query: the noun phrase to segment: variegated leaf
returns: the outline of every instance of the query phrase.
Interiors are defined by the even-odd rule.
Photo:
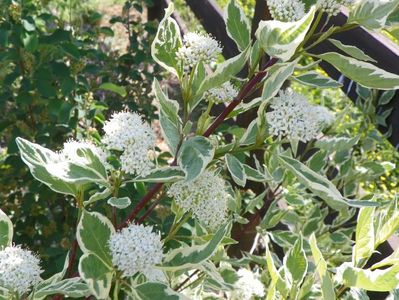
[[[225,9],[225,14],[224,14],[226,25],[227,32],[230,37],[235,41],[240,51],[244,51],[250,43],[250,35],[251,31],[250,27],[250,23],[243,10],[237,3],[235,0],[230,0]]]
[[[9,217],[0,209],[0,248],[10,246],[12,242],[13,236],[13,225]]]

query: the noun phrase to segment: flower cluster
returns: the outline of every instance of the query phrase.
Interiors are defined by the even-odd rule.
[[[178,50],[177,54],[178,58],[182,61],[184,65],[192,67],[201,61],[206,64],[214,62],[219,54],[222,52],[222,49],[219,42],[209,35],[195,32],[190,32],[184,35],[184,45]]]
[[[340,12],[341,6],[349,7],[350,6],[356,2],[353,0],[318,0],[317,3],[317,7],[321,10],[329,15],[334,16],[338,14]]]
[[[78,164],[88,164],[87,158],[84,156],[82,154],[79,150],[88,149],[92,151],[94,155],[96,155],[104,165],[104,166],[108,166],[107,159],[107,154],[105,150],[98,147],[89,141],[83,141],[69,140],[64,143],[63,148],[60,152],[60,160],[66,160]]]
[[[247,269],[241,268],[236,272],[239,278],[235,285],[236,289],[232,293],[232,299],[237,300],[250,300],[253,296],[260,297],[264,297],[265,293],[264,284],[259,280],[258,275]]]
[[[23,249],[17,246],[9,246],[0,251],[0,286],[4,287],[11,291],[19,294],[20,296],[27,292],[33,286],[41,281],[40,275],[42,271],[40,267],[40,260],[31,251]]]
[[[304,96],[298,94],[289,89],[285,91],[280,91],[279,96],[272,99],[271,104],[272,111],[266,113],[266,118],[269,125],[269,130],[270,134],[281,137],[286,136],[290,139],[297,139],[305,142],[317,137],[325,127],[329,126],[334,120],[334,116],[326,108],[319,106],[311,105]]]
[[[140,272],[146,276],[148,280],[155,280],[162,281],[164,277],[162,272],[154,268],[155,265],[161,263],[163,255],[162,250],[162,242],[159,234],[152,232],[152,226],[147,226],[131,224],[126,228],[124,228],[120,231],[112,234],[109,240],[108,245],[112,255],[112,262],[122,272],[124,277],[128,277],[132,276],[138,272]]]
[[[105,143],[108,149],[113,150],[118,150],[123,152],[120,158],[122,167],[122,170],[128,173],[144,176],[150,171],[153,165],[148,155],[150,150],[155,143],[155,136],[149,124],[143,121],[142,117],[135,113],[126,111],[113,114],[110,120],[105,123],[104,128],[105,134],[103,138],[104,145]]]
[[[215,229],[225,221],[227,213],[227,197],[228,197],[224,180],[212,172],[205,170],[199,177],[194,180],[189,182],[185,181],[180,181],[172,184],[168,191],[168,195],[174,198],[177,204],[185,211],[191,211],[196,218],[206,226],[211,229]]]
[[[221,87],[214,88],[206,92],[204,96],[206,100],[217,104],[224,103],[230,101],[232,101],[238,94],[238,90],[229,82],[225,82],[225,83],[220,86]]]
[[[267,4],[272,17],[276,20],[286,22],[290,22],[297,21],[302,18],[305,14],[305,5],[299,0],[267,0]]]

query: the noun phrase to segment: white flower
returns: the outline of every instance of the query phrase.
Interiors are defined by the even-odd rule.
[[[334,16],[338,14],[340,12],[341,6],[349,7],[350,6],[356,2],[353,0],[318,0],[317,3],[317,7],[321,10],[329,15]]]
[[[194,66],[201,61],[206,64],[216,61],[217,56],[222,52],[222,49],[219,42],[217,41],[209,35],[195,32],[190,32],[184,35],[184,45],[178,50],[177,55],[179,59],[183,61],[184,65],[193,67]]]
[[[93,154],[97,156],[104,165],[104,166],[108,166],[107,159],[107,154],[105,150],[98,147],[91,142],[83,140],[81,141],[72,140],[68,140],[68,141],[64,143],[63,148],[59,154],[60,156],[60,160],[64,160],[72,162],[78,164],[87,164],[90,162],[78,151],[81,149],[90,149],[93,153]]]
[[[204,97],[207,101],[211,101],[218,104],[226,102],[231,101],[238,95],[238,92],[236,88],[229,82],[225,82],[225,83],[220,86],[221,87],[214,88],[206,92]]]
[[[162,281],[164,277],[163,273],[159,270],[154,268],[155,265],[161,263],[163,256],[161,238],[159,234],[152,232],[152,226],[148,226],[131,224],[126,228],[124,228],[120,231],[112,234],[109,240],[108,245],[112,255],[112,262],[122,272],[124,277],[128,277],[132,276],[138,272],[140,272],[146,276],[148,280],[155,280]]]
[[[265,293],[264,285],[262,283],[258,278],[259,276],[251,271],[243,268],[242,268],[237,271],[239,278],[237,282],[235,282],[235,289],[232,293],[232,299],[237,300],[250,300],[253,296],[260,297],[264,297]]]
[[[141,116],[135,113],[126,111],[113,114],[110,120],[105,123],[104,128],[105,134],[102,141],[107,145],[108,149],[115,149],[123,152],[120,158],[121,159],[122,169],[127,173],[145,176],[153,166],[153,165],[148,156],[150,150],[155,143],[155,135],[149,124],[144,121]]]
[[[193,214],[198,220],[211,229],[215,229],[225,221],[227,214],[227,197],[228,197],[224,180],[210,171],[205,170],[198,178],[190,182],[182,181],[177,182],[171,185],[168,191],[168,195],[175,198],[176,203],[185,211],[192,211]]]
[[[305,5],[299,0],[267,0],[267,4],[272,17],[276,20],[286,22],[292,22],[297,21],[302,18],[305,14]]]
[[[272,135],[281,137],[285,136],[291,139],[297,139],[305,142],[315,138],[320,134],[322,130],[333,122],[334,117],[328,110],[320,106],[311,105],[304,96],[298,94],[289,89],[285,91],[280,91],[279,96],[272,99],[271,104],[272,111],[266,113],[266,118],[269,125],[269,131]]]
[[[29,250],[22,249],[18,246],[9,246],[0,251],[0,286],[4,287],[13,292],[16,292],[21,295],[27,292],[33,286],[41,281],[40,274],[42,271],[40,268],[40,260]]]

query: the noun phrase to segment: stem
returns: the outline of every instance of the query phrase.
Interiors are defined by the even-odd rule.
[[[238,95],[224,110],[215,120],[202,136],[209,137],[220,125],[225,119],[233,110],[261,80],[265,77],[267,73],[266,69],[276,63],[279,60],[276,58],[270,58],[262,71],[258,73],[247,83],[243,87]],[[116,229],[120,229],[124,227],[132,221],[145,206],[163,187],[163,183],[156,183],[152,188],[139,202],[131,213]],[[177,166],[177,159],[176,157],[171,166]],[[139,220],[144,221],[144,217]],[[146,216],[150,215],[147,211]],[[152,206],[151,205],[152,209],[156,206]]]
[[[178,231],[186,222],[191,216],[191,213],[187,213],[178,223],[173,226],[172,227],[168,235],[164,240],[163,243],[165,243],[173,238]]]
[[[175,291],[179,291],[192,277],[200,271],[198,268],[197,270],[196,270],[190,275],[181,283],[175,288],[174,289]]]

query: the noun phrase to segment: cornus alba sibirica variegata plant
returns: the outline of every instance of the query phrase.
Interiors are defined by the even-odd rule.
[[[156,135],[152,125],[136,112],[127,110],[112,113],[102,127],[102,135],[94,139],[65,141],[63,149],[50,149],[22,138],[16,140],[22,159],[35,178],[76,207],[77,228],[65,239],[71,239],[72,248],[66,255],[64,268],[52,276],[42,272],[39,260],[44,254],[27,251],[30,245],[14,246],[12,220],[19,216],[0,213],[0,299],[85,298],[100,299],[367,299],[366,291],[394,292],[399,286],[398,252],[380,262],[369,262],[370,255],[399,228],[399,212],[396,199],[387,202],[360,189],[360,182],[383,174],[389,164],[375,166],[361,157],[364,136],[337,136],[336,128],[345,124],[345,111],[323,106],[321,99],[307,99],[300,91],[300,84],[316,89],[339,88],[342,84],[320,73],[318,63],[327,62],[356,84],[360,95],[375,95],[378,89],[386,104],[392,97],[394,90],[399,88],[399,76],[378,68],[373,59],[361,50],[333,39],[336,34],[361,26],[371,30],[382,30],[399,4],[399,0],[329,1],[272,1],[268,1],[274,20],[260,22],[252,39],[250,21],[236,1],[230,0],[225,10],[226,30],[239,49],[239,55],[223,61],[221,57],[222,45],[210,34],[195,32],[182,35],[172,15],[173,3],[166,9],[151,50],[154,61],[164,68],[166,78],[174,77],[179,83],[179,99],[171,99],[166,92],[165,83],[153,80],[153,95],[158,103],[160,136]],[[335,15],[343,4],[350,15],[343,26],[321,27],[322,14]],[[337,52],[314,54],[312,48],[327,39],[337,47]],[[242,127],[234,120],[247,111],[253,117]],[[246,69],[247,78],[236,78],[241,69]],[[297,85],[287,88],[288,81],[295,81]],[[223,109],[217,114],[213,108],[217,105]],[[167,146],[158,147],[160,138]]]

